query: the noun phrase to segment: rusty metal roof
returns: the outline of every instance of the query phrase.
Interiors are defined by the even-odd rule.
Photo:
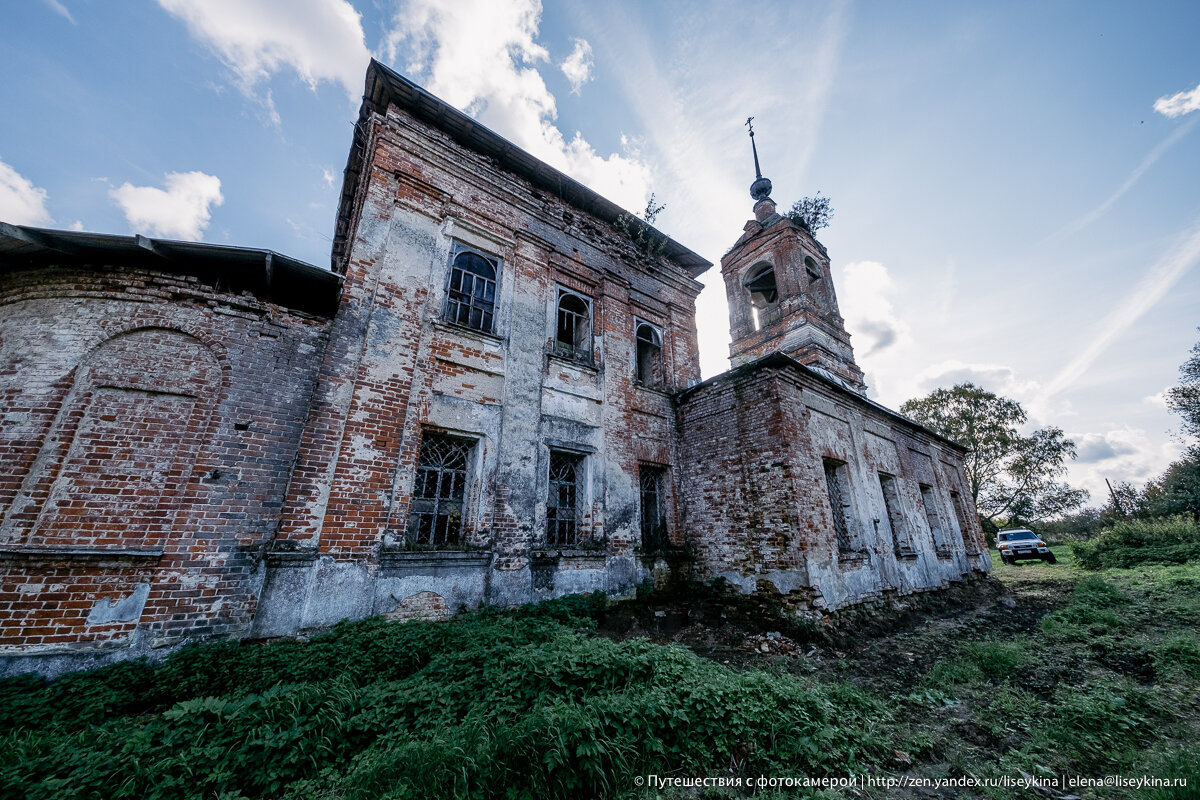
[[[343,278],[326,270],[269,250],[194,242],[177,241],[154,238],[36,228],[0,222],[0,270],[9,271],[22,268],[66,264],[95,266],[137,266],[160,271],[197,275],[203,279],[219,279],[233,291],[245,290],[285,306],[318,314],[332,315],[336,309]]]
[[[390,104],[445,132],[459,144],[483,155],[495,158],[500,167],[526,179],[537,188],[552,193],[571,205],[609,223],[628,212],[575,180],[533,156],[373,58],[367,70],[365,92],[344,177],[336,225],[332,256],[333,270],[343,273],[355,194],[363,167],[365,123],[373,112],[385,116]],[[665,235],[666,243],[663,255],[680,265],[691,277],[697,277],[713,265],[712,263]]]

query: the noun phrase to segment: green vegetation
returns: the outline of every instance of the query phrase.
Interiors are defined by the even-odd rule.
[[[901,405],[900,412],[945,437],[958,442],[968,449],[964,470],[971,496],[985,530],[993,533],[1003,526],[1022,526],[1065,514],[1081,505],[1088,497],[1087,491],[1073,488],[1060,480],[1066,469],[1066,462],[1076,457],[1075,445],[1058,427],[1048,426],[1024,435],[1020,429],[1027,421],[1027,414],[1018,402],[995,394],[965,381],[949,389],[939,388],[923,398],[910,399]]]
[[[788,656],[759,652],[747,635],[707,649],[602,637],[622,609],[644,609],[664,599],[653,594],[616,610],[601,597],[576,597],[506,613],[488,610],[443,623],[394,624],[377,619],[339,626],[307,642],[217,643],[183,649],[159,665],[127,663],[47,682],[26,675],[0,684],[0,798],[333,798],[736,797],[741,791],[637,788],[635,776],[908,776],[928,779],[1123,775],[1190,778],[1188,788],[1062,790],[1085,797],[1142,798],[1196,797],[1200,761],[1200,564],[1150,565],[1085,573],[1062,550],[1058,563],[996,568],[1017,603],[1010,609],[986,594],[982,604],[944,608],[930,619],[867,640],[814,638]],[[1014,798],[1029,796],[1018,786],[945,791],[940,796]],[[804,637],[804,626],[779,626],[787,635]],[[786,797],[834,797],[789,790]],[[729,619],[745,611],[732,603]]]
[[[1195,520],[1187,516],[1180,515],[1175,517],[1143,519],[1123,519],[1114,523],[1094,539],[1074,543],[1073,549],[1077,563],[1086,569],[1126,568],[1148,563],[1172,564],[1200,560],[1200,529]]]

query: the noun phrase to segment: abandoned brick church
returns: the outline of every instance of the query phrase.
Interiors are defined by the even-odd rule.
[[[262,250],[0,225],[0,645],[4,671],[57,671],[163,651],[198,637],[287,635],[377,613],[396,619],[436,618],[483,604],[509,605],[593,590],[623,595],[648,580],[721,578],[744,591],[775,593],[798,609],[833,609],[870,599],[934,589],[987,570],[990,563],[962,470],[963,449],[868,399],[837,304],[826,249],[804,228],[777,213],[766,178],[753,182],[753,216],[720,264],[730,308],[732,371],[700,381],[694,304],[709,262],[670,239],[639,248],[614,204],[534,158],[379,63],[372,62],[343,183],[330,271]]]

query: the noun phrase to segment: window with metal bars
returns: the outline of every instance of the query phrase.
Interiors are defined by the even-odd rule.
[[[493,330],[498,267],[497,261],[471,250],[459,250],[452,258],[444,315],[446,321],[490,334]]]
[[[580,295],[560,289],[557,305],[557,328],[555,342],[555,353],[563,357],[588,363],[592,362],[592,339],[591,304],[589,300]]]
[[[647,386],[658,387],[662,386],[664,382],[662,348],[662,334],[660,329],[653,325],[639,320],[636,324],[635,334],[636,348],[636,376],[637,382]]]
[[[409,523],[409,544],[418,547],[456,547],[462,544],[463,511],[469,463],[474,444],[471,440],[426,430],[422,437]]]
[[[849,523],[851,507],[846,463],[831,459],[823,459],[823,464],[827,490],[838,547],[841,552],[849,552],[854,550]]]
[[[666,468],[654,465],[639,464],[640,503],[640,523],[643,549],[653,549],[661,547],[668,543],[665,497],[664,492],[666,473]]]
[[[547,525],[546,538],[548,546],[574,546],[578,544],[580,483],[583,473],[582,465],[583,457],[572,453],[550,450],[549,480],[546,516]]]

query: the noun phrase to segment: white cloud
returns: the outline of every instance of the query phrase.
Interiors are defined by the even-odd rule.
[[[1166,393],[1172,387],[1167,387],[1157,393],[1143,397],[1143,402],[1150,405],[1162,408],[1166,408]]]
[[[592,47],[585,39],[574,38],[574,48],[571,53],[560,65],[561,70],[571,84],[573,94],[579,94],[583,84],[591,79],[593,66]]]
[[[854,345],[858,359],[866,362],[908,338],[910,328],[895,312],[891,301],[896,287],[882,262],[862,261],[846,264],[840,284],[840,304],[847,328],[854,339]]]
[[[1170,96],[1164,96],[1155,101],[1154,106],[1155,111],[1169,118],[1174,118],[1200,109],[1200,84],[1190,91],[1183,91]]]
[[[51,224],[53,220],[46,208],[47,192],[19,174],[13,167],[0,160],[0,221],[21,225],[42,226]]]
[[[278,72],[291,68],[314,90],[320,81],[339,82],[353,101],[362,95],[366,67],[371,55],[365,46],[360,14],[345,0],[168,0],[157,0],[164,10],[185,22],[193,36],[211,47],[236,76],[241,90],[250,97],[255,97],[257,87]],[[269,89],[262,98],[272,119],[278,122]]]
[[[85,226],[81,220],[76,220],[70,224],[69,229],[76,232],[81,232],[85,230]]]
[[[536,41],[542,11],[537,0],[517,0],[509,4],[480,0],[444,3],[433,0],[410,0],[402,4],[395,17],[393,29],[386,34],[383,49],[389,61],[397,61],[402,52],[406,57],[404,71],[424,84],[429,91],[461,109],[537,157],[626,208],[641,209],[649,192],[650,168],[631,154],[599,155],[578,131],[569,140],[554,124],[557,114],[555,100],[537,69],[537,64],[549,61],[548,51]]]
[[[1200,221],[1185,232],[1176,245],[1163,254],[1147,271],[1132,292],[1095,327],[1093,338],[1059,373],[1046,388],[1046,396],[1053,395],[1066,389],[1082,376],[1108,347],[1125,333],[1136,321],[1159,301],[1200,258]]]
[[[1072,485],[1084,488],[1090,492],[1092,505],[1104,505],[1109,496],[1106,479],[1114,485],[1124,481],[1140,485],[1161,475],[1170,463],[1178,459],[1183,449],[1179,443],[1168,440],[1156,441],[1143,428],[1122,428],[1101,433],[1067,434],[1077,444],[1077,460],[1068,463],[1068,480]]]
[[[43,0],[44,4],[50,9],[68,21],[73,25],[77,24],[69,10],[58,0]]]
[[[322,170],[322,176],[324,181],[328,187],[333,188],[335,185],[336,175],[333,170],[326,168]]]
[[[197,171],[183,173],[166,173],[165,178],[166,189],[146,186],[139,187],[126,183],[110,191],[110,195],[122,210],[133,231],[151,235],[199,241],[209,224],[211,216],[210,206],[219,206],[224,202],[219,178]]]
[[[1102,434],[1096,433],[1088,433],[1073,437],[1077,448],[1077,463],[1084,464],[1110,460],[1126,455],[1137,453],[1139,449],[1138,442],[1145,439],[1144,432],[1127,430],[1110,431]]]

